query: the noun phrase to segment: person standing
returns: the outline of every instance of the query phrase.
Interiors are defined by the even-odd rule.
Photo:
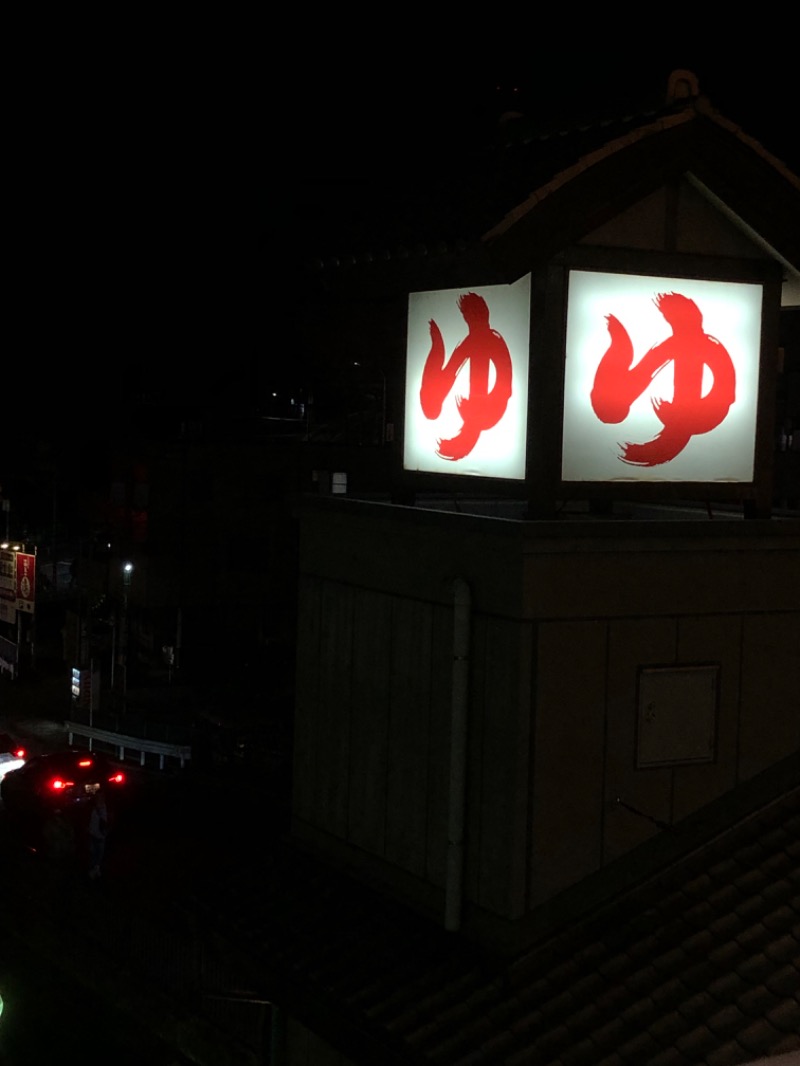
[[[101,876],[101,868],[105,853],[105,848],[108,829],[108,815],[105,798],[101,789],[94,796],[91,805],[88,830],[89,838],[89,879],[95,879]]]

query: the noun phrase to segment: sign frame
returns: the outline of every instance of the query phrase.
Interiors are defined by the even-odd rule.
[[[398,448],[395,475],[398,484],[411,496],[417,491],[428,491],[465,496],[475,494],[483,496],[494,491],[506,497],[526,497],[528,490],[528,459],[530,436],[529,414],[530,404],[530,365],[532,318],[531,301],[532,275],[529,271],[512,280],[480,278],[479,272],[469,284],[454,284],[450,281],[429,289],[409,290],[406,301],[406,319],[405,354],[398,422],[402,428],[397,434]],[[437,297],[452,303],[451,318],[458,314],[458,297],[467,294],[485,295],[493,289],[503,290],[510,296],[516,286],[524,302],[524,325],[516,333],[514,344],[524,346],[521,369],[515,369],[515,382],[522,399],[521,430],[518,434],[519,466],[515,474],[474,472],[466,469],[459,471],[455,464],[433,460],[428,467],[409,465],[409,396],[414,395],[418,384],[409,378],[409,309],[414,298]],[[454,342],[459,342],[468,331],[463,319],[459,318],[456,327],[444,335],[446,357],[451,357]],[[501,326],[501,335],[504,331],[502,320],[496,323],[490,314],[489,327]],[[509,404],[509,411],[514,404],[513,399]]]
[[[648,502],[707,501],[743,503],[749,516],[769,516],[772,503],[772,458],[775,409],[775,381],[778,355],[781,278],[780,268],[770,260],[723,260],[711,257],[585,248],[560,256],[559,267],[563,318],[562,323],[560,371],[560,414],[557,425],[550,419],[550,432],[557,434],[558,446],[550,451],[551,461],[559,464],[547,480],[560,500],[580,499],[605,501],[620,499]],[[623,479],[595,480],[565,477],[563,469],[565,398],[567,359],[570,274],[578,272],[653,278],[655,287],[664,279],[704,282],[725,282],[759,286],[762,290],[753,448],[752,477],[736,481],[708,480],[651,480]]]

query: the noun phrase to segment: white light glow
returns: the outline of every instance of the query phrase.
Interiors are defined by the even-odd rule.
[[[14,770],[21,768],[25,763],[25,758],[19,758],[13,755],[2,754],[0,757],[0,782],[6,774]]]
[[[408,470],[509,479],[525,478],[530,318],[530,274],[511,285],[472,287],[409,294],[405,415],[404,468]],[[464,363],[436,418],[427,418],[421,406],[420,394],[425,366],[432,346],[430,322],[435,322],[443,340],[445,364],[452,358],[454,350],[468,337],[469,329],[459,305],[459,299],[469,292],[481,297],[489,310],[488,328],[505,343],[511,362],[511,390],[506,407],[496,424],[482,430],[469,453],[454,459],[439,454],[439,442],[459,437],[465,429],[465,421],[456,399],[469,400],[471,388],[471,360]],[[493,360],[488,369],[488,392],[498,386],[498,366]]]
[[[761,285],[666,277],[571,271],[569,284],[564,391],[562,477],[566,481],[641,481],[748,482],[753,480],[763,292]],[[672,357],[680,358],[680,345],[664,346],[671,359],[632,404],[626,418],[611,425],[600,420],[591,403],[597,369],[611,342],[607,318],[612,314],[623,326],[632,343],[634,368],[649,350],[672,338],[672,328],[654,301],[660,294],[677,293],[694,302],[702,315],[702,332],[717,340],[729,355],[735,377],[735,399],[720,423],[708,431],[694,433],[675,456],[657,465],[631,464],[622,458],[624,444],[642,445],[660,436],[665,427],[654,411],[653,401],[673,401],[674,381]],[[707,397],[714,381],[706,365],[699,393]]]

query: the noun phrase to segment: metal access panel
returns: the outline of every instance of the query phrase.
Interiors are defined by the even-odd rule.
[[[698,666],[645,668],[640,670],[638,691],[637,768],[660,767],[679,764],[714,762],[716,750],[716,730],[719,683],[719,665],[699,665]]]

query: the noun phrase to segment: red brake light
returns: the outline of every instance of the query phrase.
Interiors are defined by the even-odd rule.
[[[50,783],[50,788],[57,791],[73,786],[74,782],[70,781],[66,781],[59,778],[54,778]]]
[[[109,778],[109,783],[118,784],[124,783],[125,779],[125,775],[121,772],[117,772]]]
[[[16,757],[22,759],[26,757],[26,752],[24,748],[19,748],[14,750],[12,754]]]
[[[93,760],[89,759],[83,759],[78,762],[78,766],[82,768],[89,767],[93,765]]]

